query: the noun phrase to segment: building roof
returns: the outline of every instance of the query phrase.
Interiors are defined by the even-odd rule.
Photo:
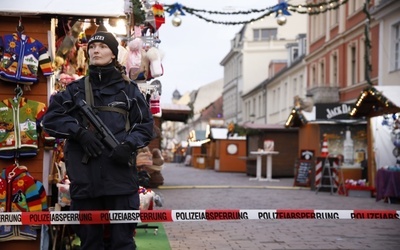
[[[197,120],[201,114],[202,111],[212,103],[216,101],[222,94],[223,86],[223,79],[220,79],[207,84],[200,87],[199,88],[196,94],[196,96],[193,102],[193,109],[194,115],[193,120]]]

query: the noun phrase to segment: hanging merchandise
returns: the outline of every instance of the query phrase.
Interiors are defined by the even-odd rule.
[[[78,19],[69,29],[69,30],[63,38],[61,38],[62,40],[61,44],[59,44],[56,54],[57,57],[61,57],[64,61],[68,56],[68,55],[72,49],[74,49],[79,37],[83,32],[83,22],[79,20]]]
[[[0,48],[3,52],[3,56],[0,60],[0,78],[6,81],[30,85],[31,84],[38,81],[38,67],[39,65],[44,76],[49,76],[53,74],[53,71],[51,65],[51,59],[45,46],[39,41],[22,33],[25,31],[21,28],[17,29],[18,33],[8,34],[0,38]],[[20,21],[19,27],[23,27]]]
[[[7,159],[36,156],[38,152],[38,136],[39,132],[38,130],[40,121],[46,110],[46,106],[44,103],[35,101],[22,97],[22,91],[20,87],[16,87],[16,96],[13,98],[6,99],[0,102],[0,158]]]
[[[153,115],[161,117],[160,99],[160,96],[158,92],[156,91],[154,91],[151,96],[150,101],[150,108],[151,112]]]
[[[152,6],[152,10],[154,15],[155,23],[155,29],[158,30],[161,26],[161,25],[165,23],[164,7],[160,4],[157,2],[153,5]]]
[[[143,42],[141,38],[136,38],[134,39],[128,43],[128,60],[127,58],[126,68],[130,78],[133,80],[145,80],[145,76],[148,69],[147,64],[142,60],[145,60],[146,54],[145,50],[143,48]]]
[[[47,197],[46,192],[42,183],[32,177],[25,166],[20,166],[17,162],[16,164],[9,166],[2,171],[0,179],[0,212],[39,212],[47,210]],[[0,228],[0,242],[14,240],[36,240],[37,234],[36,227],[28,225],[18,226],[2,225]]]
[[[154,47],[150,47],[147,52],[147,57],[150,63],[149,67],[150,69],[149,73],[151,74],[149,76],[148,74],[147,80],[152,79],[156,77],[162,76],[164,72],[163,71],[162,63],[163,54],[158,48]]]

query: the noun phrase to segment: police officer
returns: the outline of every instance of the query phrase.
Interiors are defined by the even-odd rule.
[[[148,145],[153,135],[153,119],[147,102],[135,83],[130,83],[129,79],[124,73],[124,68],[117,62],[118,52],[118,42],[112,33],[106,32],[96,32],[88,42],[88,51],[90,63],[88,76],[69,84],[64,91],[52,96],[50,104],[42,122],[43,128],[48,134],[57,138],[66,138],[64,157],[68,176],[70,180],[71,210],[79,211],[88,210],[139,210],[138,178],[135,164],[136,150]],[[109,224],[106,231],[104,225],[95,224],[74,226],[74,230],[81,239],[81,250],[90,249],[136,249],[133,234],[136,227],[136,223]],[[92,105],[98,116],[108,128],[119,142],[118,146],[112,149],[104,145],[102,141],[98,139],[89,122],[77,107],[77,103],[82,100],[86,100]]]

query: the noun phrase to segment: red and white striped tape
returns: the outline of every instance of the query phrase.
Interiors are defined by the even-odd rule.
[[[192,221],[240,220],[262,220],[285,219],[323,219],[327,220],[336,219],[400,219],[400,210],[323,210],[301,209],[285,209],[257,210],[253,209],[249,210],[228,210],[208,209],[206,210],[149,210],[145,211],[133,210],[97,211],[60,211],[38,212],[6,212],[0,213],[0,225],[33,225],[50,224],[54,225],[61,224],[101,224],[147,222],[169,222]]]

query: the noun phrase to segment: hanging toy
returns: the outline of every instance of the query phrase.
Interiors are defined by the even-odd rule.
[[[155,29],[158,30],[163,23],[164,25],[165,21],[164,8],[161,4],[157,3],[152,6],[152,10],[154,15],[155,23]]]

